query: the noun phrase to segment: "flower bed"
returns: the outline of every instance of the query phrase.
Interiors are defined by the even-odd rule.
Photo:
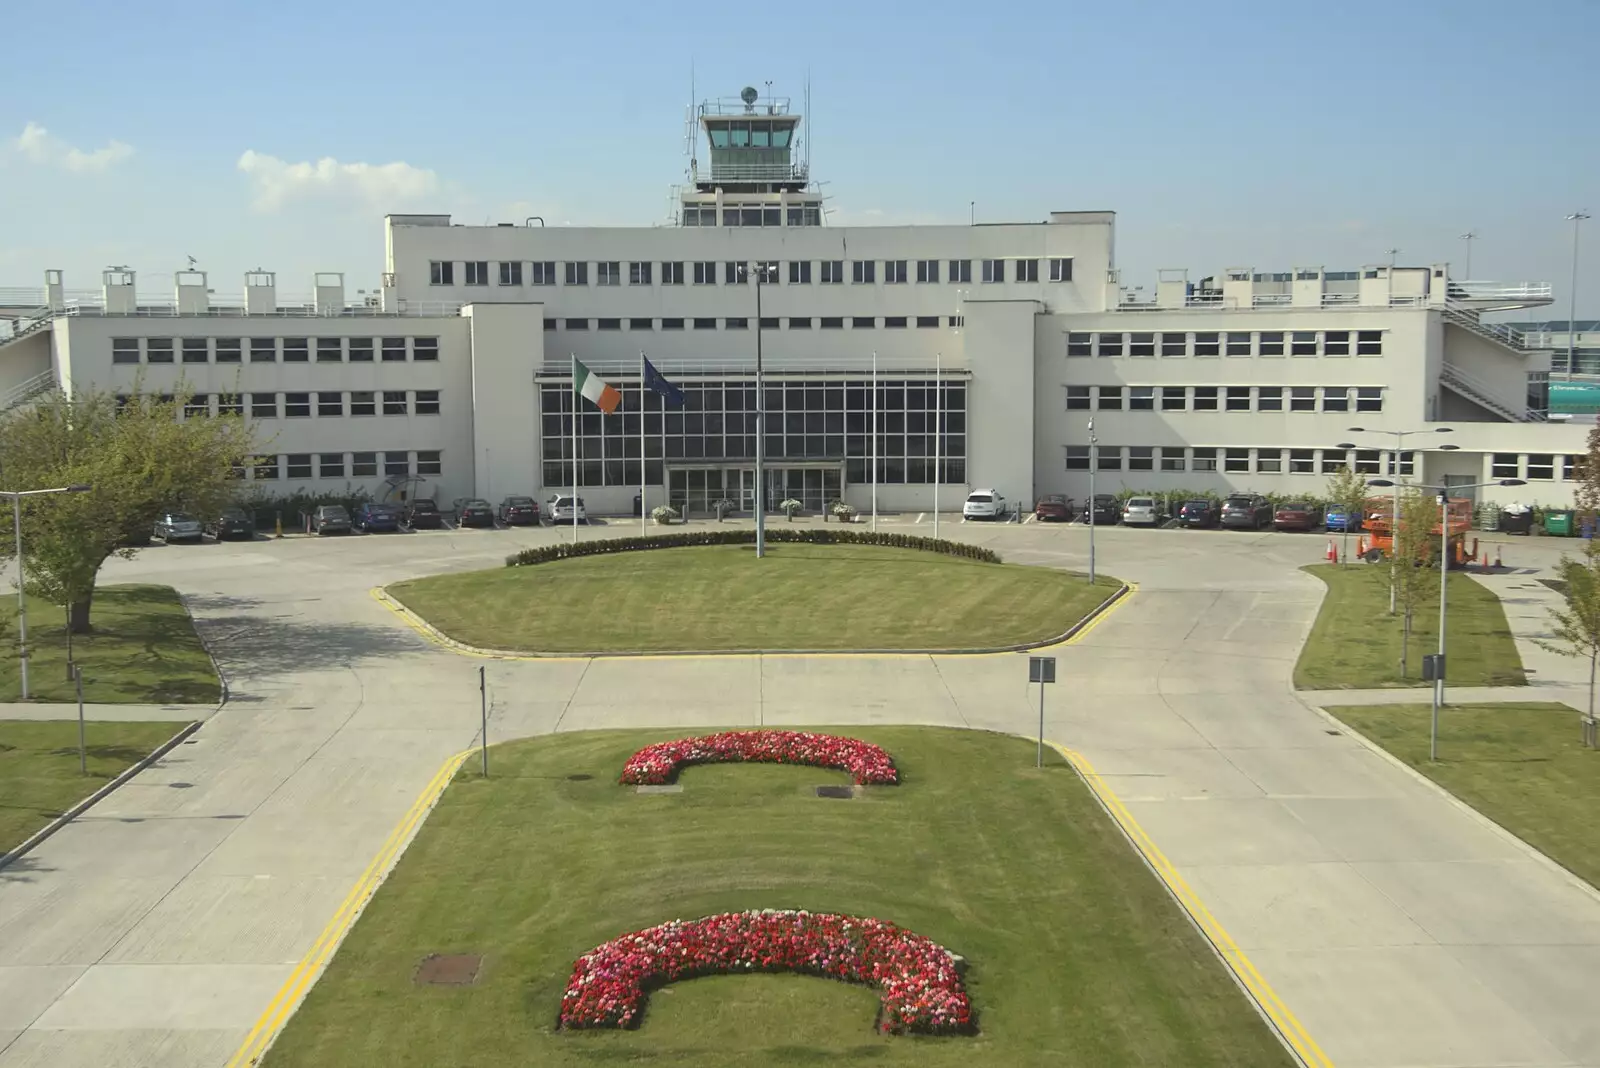
[[[856,739],[816,733],[781,730],[726,731],[706,736],[677,739],[648,746],[633,754],[625,763],[620,782],[625,785],[661,785],[672,781],[681,767],[692,764],[748,762],[808,765],[849,771],[858,785],[895,785],[900,779],[891,757],[881,747]]]
[[[524,549],[505,558],[506,567],[529,566],[590,555],[687,547],[755,543],[755,530],[742,528],[730,530],[712,527],[672,534],[597,538],[576,542],[564,542]],[[772,543],[870,545],[930,552],[989,563],[1002,563],[1000,556],[993,550],[980,546],[895,532],[859,531],[818,527],[793,529],[784,527],[765,531],[765,541]]]
[[[640,1023],[648,991],[671,982],[708,975],[747,972],[791,972],[871,985],[881,992],[881,1008],[875,1028],[887,1033],[958,1034],[974,1031],[972,1010],[955,956],[931,940],[877,919],[791,911],[768,910],[716,915],[693,921],[675,921],[615,938],[577,959],[560,1007],[560,1028],[636,1027]]]

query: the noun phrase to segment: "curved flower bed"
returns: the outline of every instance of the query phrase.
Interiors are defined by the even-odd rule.
[[[781,730],[726,731],[706,736],[679,739],[648,746],[633,754],[625,763],[620,782],[625,785],[661,785],[671,781],[681,767],[691,764],[749,762],[808,765],[849,771],[858,785],[897,785],[899,775],[889,755],[881,747],[855,739],[823,734]]]
[[[559,1026],[570,1029],[638,1026],[649,990],[679,980],[715,974],[750,972],[792,972],[870,985],[880,989],[882,1001],[876,1028],[887,1033],[957,1034],[974,1031],[972,1010],[954,955],[931,940],[877,919],[792,911],[767,910],[715,915],[694,921],[675,921],[615,938],[577,959],[561,1004]]]

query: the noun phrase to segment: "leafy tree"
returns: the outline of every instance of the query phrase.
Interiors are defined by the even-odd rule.
[[[1597,666],[1600,666],[1600,546],[1592,539],[1585,541],[1582,560],[1564,556],[1557,566],[1565,607],[1550,609],[1551,635],[1549,640],[1537,639],[1537,644],[1547,650],[1561,655],[1588,659],[1589,667],[1587,712],[1582,721],[1583,744],[1591,748],[1597,746],[1597,728],[1595,703]]]
[[[1402,652],[1400,668],[1402,678],[1408,674],[1409,648],[1415,612],[1438,580],[1429,563],[1437,564],[1437,536],[1435,529],[1439,521],[1439,508],[1433,495],[1423,493],[1413,488],[1402,492],[1399,505],[1400,523],[1393,539],[1397,608],[1402,616]]]
[[[1600,513],[1600,423],[1588,433],[1586,455],[1575,466],[1574,473],[1578,482],[1574,495],[1575,506],[1581,518],[1592,520]]]
[[[1327,489],[1327,505],[1342,510],[1346,517],[1341,548],[1341,560],[1348,562],[1350,523],[1352,518],[1362,516],[1367,495],[1366,479],[1346,466],[1341,466],[1335,474],[1329,478]]]
[[[23,547],[30,588],[67,607],[69,633],[88,633],[96,573],[112,555],[131,556],[130,537],[148,531],[163,508],[202,512],[218,507],[235,495],[237,466],[255,451],[253,427],[240,416],[179,418],[190,392],[164,398],[137,392],[122,405],[109,393],[80,389],[70,396],[57,391],[27,406],[0,415],[0,480],[7,489],[24,490],[80,484],[93,486],[91,492],[43,496],[25,500],[23,507]],[[14,556],[15,545],[3,545],[0,554]]]

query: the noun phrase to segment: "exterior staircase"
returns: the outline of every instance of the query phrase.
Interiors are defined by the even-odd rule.
[[[1494,391],[1452,365],[1446,363],[1441,366],[1439,383],[1463,397],[1511,422],[1546,422],[1546,413],[1529,410],[1525,406],[1514,407],[1497,398]]]
[[[1545,349],[1549,346],[1534,344],[1527,334],[1506,325],[1482,322],[1480,313],[1457,302],[1452,301],[1445,304],[1442,313],[1443,320],[1519,353],[1524,353]]]
[[[20,405],[55,388],[57,384],[55,378],[54,370],[50,369],[41,373],[0,394],[0,412],[7,411]]]

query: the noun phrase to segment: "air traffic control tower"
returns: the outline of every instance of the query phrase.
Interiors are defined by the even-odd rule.
[[[810,183],[808,153],[799,151],[801,115],[791,110],[789,97],[762,97],[754,87],[746,87],[738,98],[707,99],[695,108],[698,128],[691,133],[690,185],[681,194],[679,224],[687,226],[817,226],[822,224],[821,195]],[[701,132],[709,149],[709,169],[701,168],[700,155]]]

